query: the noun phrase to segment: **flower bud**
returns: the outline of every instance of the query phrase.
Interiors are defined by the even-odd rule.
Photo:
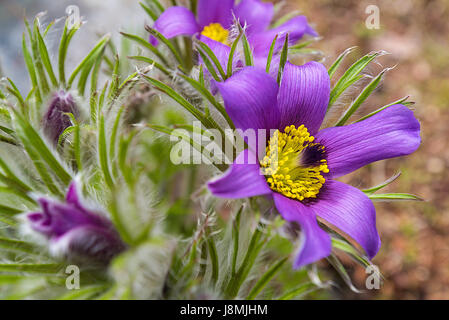
[[[92,264],[107,265],[111,259],[126,249],[126,245],[121,239],[113,224],[105,217],[96,213],[91,209],[86,208],[83,204],[77,189],[76,182],[72,182],[67,193],[65,201],[61,202],[54,199],[43,197],[38,198],[37,200],[41,207],[41,211],[29,213],[26,216],[32,230],[43,235],[48,239],[50,253],[56,256],[62,256],[70,261],[81,262],[88,262]]]
[[[75,103],[73,98],[70,93],[67,93],[62,90],[54,95],[47,110],[42,119],[42,124],[44,133],[51,142],[55,145],[57,145],[60,136],[67,127],[71,126],[71,122],[70,118],[66,113],[72,113],[76,119],[79,117],[79,111]]]

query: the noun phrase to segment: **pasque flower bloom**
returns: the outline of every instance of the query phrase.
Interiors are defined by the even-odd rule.
[[[199,0],[197,7],[197,17],[187,8],[179,6],[171,7],[164,11],[154,24],[154,28],[167,38],[171,38],[179,35],[190,36],[200,33],[200,39],[208,44],[218,57],[229,52],[229,31],[233,22],[233,15],[237,18],[243,27],[246,23],[248,40],[252,48],[256,62],[261,57],[267,57],[272,42],[277,34],[281,34],[276,43],[275,52],[282,48],[286,33],[289,32],[289,43],[296,43],[304,34],[317,35],[315,31],[308,25],[306,17],[302,16],[296,16],[278,27],[269,29],[274,13],[273,3],[265,3],[259,0],[242,0],[236,5],[234,0]],[[150,39],[153,44],[158,43],[154,37]]]
[[[126,247],[112,223],[105,217],[96,213],[83,204],[77,186],[77,182],[72,182],[66,195],[65,202],[61,202],[52,198],[42,197],[36,199],[41,207],[41,211],[29,213],[26,216],[32,230],[45,236],[49,241],[49,248],[51,253],[64,256],[70,259],[83,261],[86,260],[100,264],[106,264],[115,256],[124,250]]]
[[[224,175],[207,184],[214,195],[226,198],[242,198],[263,195],[272,197],[276,208],[285,220],[299,224],[302,230],[302,245],[294,264],[296,268],[316,261],[329,255],[331,251],[331,237],[317,224],[317,216],[326,224],[336,228],[360,244],[371,259],[376,255],[380,246],[380,240],[376,227],[376,218],[374,204],[362,191],[334,179],[375,161],[406,155],[415,151],[420,144],[420,126],[412,111],[402,105],[394,105],[363,121],[348,125],[319,130],[326,112],[330,93],[330,80],[326,69],[320,63],[310,62],[301,66],[286,63],[280,87],[269,74],[255,67],[246,67],[225,81],[216,84],[224,100],[226,109],[237,128],[275,130],[266,144],[265,157],[257,157],[257,150],[250,148],[243,151]]]
[[[44,115],[41,121],[44,133],[55,146],[58,143],[59,137],[67,127],[71,126],[71,122],[70,118],[67,114],[72,112],[75,118],[79,117],[79,110],[75,103],[73,98],[71,94],[61,90],[54,95],[49,104],[49,106]]]

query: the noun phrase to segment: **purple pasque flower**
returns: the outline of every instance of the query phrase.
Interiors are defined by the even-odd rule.
[[[197,7],[197,17],[186,7],[177,6],[171,7],[165,10],[155,22],[154,28],[167,38],[172,38],[179,35],[190,36],[200,33],[200,40],[205,42],[214,51],[221,62],[226,62],[230,51],[229,42],[229,32],[235,15],[242,26],[247,25],[246,33],[253,50],[256,66],[258,61],[262,62],[267,57],[271,45],[276,35],[280,34],[276,43],[275,52],[281,50],[287,31],[289,35],[289,43],[295,43],[306,34],[317,36],[316,32],[308,25],[306,17],[302,16],[296,16],[278,27],[269,29],[274,13],[273,3],[266,3],[259,0],[242,0],[236,5],[234,0],[199,0]],[[155,46],[158,42],[153,36],[149,39]],[[220,58],[224,51],[224,58]]]
[[[60,256],[64,256],[70,260],[81,261],[87,261],[101,265],[106,265],[115,256],[127,248],[110,221],[102,215],[97,214],[94,210],[88,208],[82,202],[77,185],[75,181],[70,184],[64,203],[51,198],[43,197],[37,199],[42,211],[28,213],[26,216],[32,230],[44,236],[48,239],[50,252],[55,255]]]
[[[226,110],[237,127],[243,130],[252,129],[276,130],[267,143],[264,157],[256,157],[257,149],[247,149],[241,152],[233,164],[224,175],[208,183],[208,187],[214,195],[225,198],[242,198],[263,195],[272,197],[276,208],[285,220],[299,224],[302,230],[302,246],[294,264],[295,269],[316,261],[331,254],[331,238],[317,223],[318,217],[359,243],[370,259],[376,255],[380,246],[380,240],[376,227],[375,208],[370,199],[360,190],[335,179],[375,161],[410,154],[420,146],[420,125],[410,109],[402,105],[393,105],[365,120],[349,125],[319,130],[325,115],[330,93],[330,80],[326,69],[320,63],[312,62],[299,66],[287,62],[280,87],[270,75],[255,67],[246,67],[225,81],[216,84],[224,100]]]
[[[44,133],[51,142],[55,145],[57,145],[60,136],[64,130],[72,125],[70,118],[67,114],[72,113],[75,118],[79,117],[79,110],[75,103],[73,98],[71,94],[62,90],[54,94],[54,95],[50,102],[49,106],[44,115],[41,122]]]

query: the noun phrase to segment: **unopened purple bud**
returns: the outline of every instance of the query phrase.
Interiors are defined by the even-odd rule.
[[[55,145],[57,145],[60,136],[67,127],[71,126],[71,122],[70,118],[66,113],[72,113],[76,119],[79,117],[79,111],[77,107],[71,94],[61,90],[55,94],[50,102],[48,109],[44,115],[42,119],[42,124],[44,133],[51,142]]]
[[[45,236],[49,241],[49,249],[54,255],[63,256],[69,260],[77,262],[88,262],[101,265],[107,265],[111,259],[126,249],[126,245],[121,239],[113,224],[107,218],[96,213],[82,204],[80,196],[77,189],[76,182],[72,182],[67,193],[65,201],[61,202],[56,200],[42,197],[37,199],[41,207],[41,211],[27,214],[27,218],[33,230]]]

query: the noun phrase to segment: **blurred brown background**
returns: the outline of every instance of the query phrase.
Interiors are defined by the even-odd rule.
[[[369,187],[381,182],[400,170],[403,175],[384,192],[407,192],[421,196],[426,202],[376,203],[379,230],[383,244],[378,255],[374,260],[386,278],[383,288],[359,295],[343,289],[335,294],[343,298],[365,298],[374,297],[382,299],[449,299],[449,179],[449,151],[449,1],[425,1],[411,0],[391,1],[321,0],[317,1],[291,0],[287,6],[301,10],[324,39],[313,46],[325,52],[324,62],[328,67],[347,47],[358,46],[347,60],[348,65],[370,51],[387,50],[390,54],[378,59],[379,65],[367,69],[368,73],[376,74],[385,67],[397,66],[387,73],[382,86],[367,100],[361,113],[366,113],[408,95],[416,103],[413,107],[422,127],[422,146],[412,155],[402,159],[389,160],[374,164],[351,175],[347,181],[358,187]],[[365,11],[370,4],[379,7],[380,29],[368,29],[365,24],[368,15]],[[351,268],[359,288],[363,288],[366,275],[363,268]],[[347,101],[356,96],[348,94]]]

